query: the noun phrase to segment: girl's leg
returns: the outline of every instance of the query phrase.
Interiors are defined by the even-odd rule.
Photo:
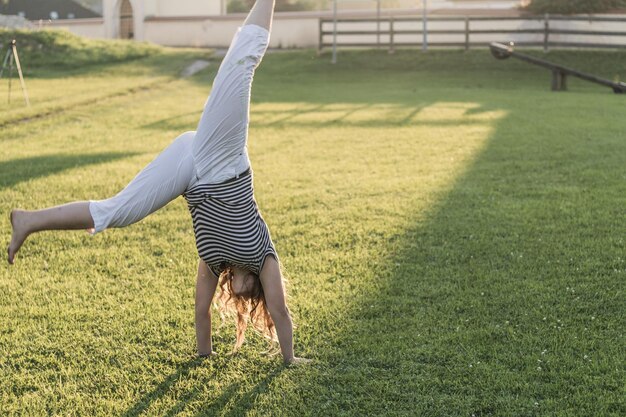
[[[11,242],[8,248],[8,261],[12,264],[18,251],[28,236],[33,233],[46,230],[63,230],[92,229],[97,233],[111,227],[124,227],[136,222],[162,207],[183,193],[192,182],[194,169],[191,148],[195,132],[187,132],[179,137],[144,169],[117,195],[107,200],[84,202],[77,202],[37,211],[28,211],[14,210],[11,215],[11,222],[13,230]]]
[[[257,0],[255,4],[248,15],[244,25],[256,25],[264,28],[269,31],[271,31],[271,25],[273,18],[275,0]]]
[[[236,34],[215,78],[212,90],[204,108],[193,147],[197,178],[203,183],[216,183],[234,177],[247,169],[250,165],[247,153],[247,140],[251,86],[255,70],[261,61],[269,42],[269,31],[273,14],[274,0],[257,0],[244,25]]]
[[[32,233],[45,230],[66,230],[89,229],[94,227],[94,223],[89,210],[89,202],[75,202],[64,205],[32,212],[19,210],[13,210],[11,214],[12,238],[8,248],[8,262],[13,265],[15,255],[26,239]]]
[[[162,207],[185,192],[192,183],[194,178],[193,156],[191,150],[195,132],[187,132],[180,136],[148,165],[119,193],[110,199],[91,202],[90,209],[94,222],[95,233],[100,232],[108,228],[116,228],[125,227],[139,221]]]

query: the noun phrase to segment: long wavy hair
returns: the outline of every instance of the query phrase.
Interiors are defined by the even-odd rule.
[[[270,345],[268,351],[274,354],[277,350],[277,337],[274,323],[269,313],[263,289],[258,275],[251,273],[246,275],[246,286],[251,289],[243,293],[237,294],[232,290],[233,272],[232,267],[227,267],[220,276],[220,293],[217,299],[221,317],[224,319],[229,316],[235,318],[236,324],[236,341],[233,352],[236,352],[243,344],[248,323],[252,323],[254,329],[261,335],[267,339]]]

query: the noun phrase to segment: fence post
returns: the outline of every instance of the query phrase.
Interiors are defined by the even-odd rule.
[[[339,0],[334,0],[333,3],[333,50],[331,62],[332,64],[336,64],[337,62],[337,1]]]
[[[422,0],[423,2],[422,23],[423,27],[422,32],[423,36],[422,49],[425,53],[428,49],[428,6],[427,1],[429,0]]]
[[[550,36],[550,14],[546,13],[543,20],[543,52],[548,52],[548,44]]]
[[[466,16],[465,19],[465,50],[468,51],[470,47],[470,23],[469,16]]]
[[[390,17],[390,23],[389,21],[390,27],[390,37],[389,54],[391,54],[395,53],[394,38],[394,18],[392,17]]]
[[[321,17],[319,20],[319,37],[318,50],[317,52],[318,56],[322,54],[321,53],[323,48],[323,20]]]
[[[566,91],[567,89],[567,74],[555,68],[552,72],[552,91]]]
[[[381,16],[381,0],[377,0],[377,48],[380,48],[380,28],[381,20],[380,22]]]

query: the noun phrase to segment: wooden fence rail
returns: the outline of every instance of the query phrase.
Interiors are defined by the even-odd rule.
[[[437,41],[429,37],[428,46],[462,47],[467,50],[475,46],[485,47],[495,39],[475,41],[477,35],[505,35],[496,41],[508,41],[513,39],[502,39],[508,35],[540,35],[541,40],[516,40],[516,44],[522,46],[540,46],[547,52],[550,47],[603,48],[626,48],[626,30],[581,30],[553,27],[552,22],[626,22],[626,17],[591,17],[545,15],[529,17],[478,17],[472,16],[430,17],[427,22],[439,23],[464,22],[463,27],[454,29],[432,29],[427,31],[426,35],[451,35],[460,37],[458,41]],[[322,18],[319,22],[319,50],[328,47],[387,47],[390,53],[398,47],[422,46],[424,33],[417,25],[415,29],[398,28],[403,24],[410,23],[422,24],[422,16],[416,17],[393,17],[354,19],[334,19]],[[620,37],[619,43],[553,40],[553,35],[564,35],[596,37],[601,36]],[[522,24],[540,24],[539,28],[476,28],[476,22],[488,22],[492,23],[518,21]],[[376,42],[347,41],[340,39],[347,36],[353,37],[366,36],[376,36]],[[376,27],[365,29],[352,29],[348,27],[364,23],[376,23]],[[411,41],[399,41],[399,36],[414,35]]]

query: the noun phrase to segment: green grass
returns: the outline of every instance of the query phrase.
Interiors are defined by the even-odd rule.
[[[88,40],[64,31],[10,31],[0,29],[0,44],[5,46],[9,39],[17,39],[18,53],[26,80],[27,92],[33,104],[30,108],[24,106],[24,97],[15,71],[10,91],[8,81],[2,80],[0,86],[0,127],[47,116],[75,108],[83,108],[96,102],[118,96],[131,94],[141,90],[158,88],[178,78],[180,71],[194,59],[210,57],[211,51],[187,49],[168,50],[154,45],[123,41]],[[4,76],[10,75],[7,69]]]
[[[19,57],[24,65],[27,74],[35,68],[44,68],[71,69],[81,66],[90,66],[120,62],[147,57],[163,51],[163,49],[153,44],[115,40],[93,40],[77,36],[68,31],[60,30],[14,30],[0,29],[0,44],[3,50],[11,40],[16,40]]]
[[[263,355],[264,341],[252,333],[238,356],[227,354],[234,342],[234,324],[215,321],[214,341],[220,358],[209,362],[194,359],[193,299],[196,256],[190,219],[182,198],[133,227],[92,237],[79,232],[46,232],[29,239],[14,266],[0,270],[0,415],[365,416],[521,416],[622,415],[626,413],[624,376],[626,151],[625,98],[606,89],[572,79],[569,93],[551,93],[548,72],[516,61],[496,61],[486,52],[401,51],[392,57],[382,52],[343,52],[336,66],[308,51],[267,55],[256,76],[251,113],[250,144],[257,198],[289,278],[290,306],[298,326],[295,333],[296,353],[316,360],[313,365],[286,369],[277,358]],[[7,122],[0,134],[0,227],[9,241],[8,211],[13,207],[37,208],[74,200],[103,198],[116,192],[178,134],[195,127],[217,65],[189,80],[176,79],[175,52],[164,51],[160,55],[98,70],[88,69],[67,79],[58,72],[32,80],[50,101],[61,100],[57,112],[24,120],[21,104],[1,111]],[[626,75],[623,53],[551,53],[551,57],[609,77]],[[117,94],[96,85],[141,84],[165,76],[170,81]],[[55,83],[71,85],[72,95],[91,90],[87,104],[75,105]]]

